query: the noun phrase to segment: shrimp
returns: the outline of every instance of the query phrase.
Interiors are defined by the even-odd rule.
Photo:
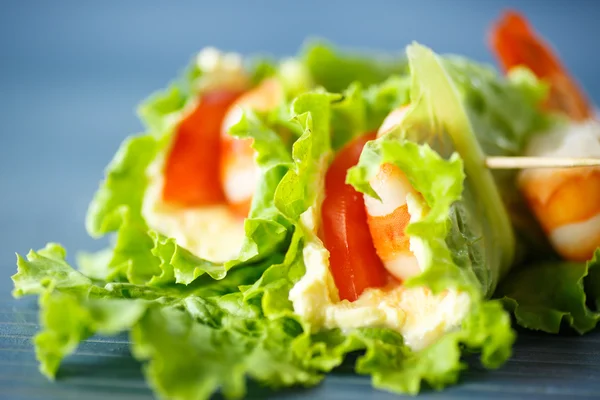
[[[370,182],[373,189],[378,195],[381,201],[364,194],[364,202],[367,214],[367,222],[377,254],[390,274],[402,281],[421,272],[417,258],[410,249],[410,239],[404,232],[411,219],[407,203],[407,196],[411,195],[420,198],[420,194],[414,189],[402,171],[396,166],[392,164],[382,164],[377,174]],[[404,118],[408,109],[407,107],[402,107],[391,112],[383,122],[378,132],[378,137],[386,134],[398,125]]]
[[[520,65],[527,67],[550,85],[548,98],[544,106],[547,110],[564,114],[572,121],[569,125],[545,135],[538,135],[527,145],[526,156],[600,157],[600,124],[592,119],[592,107],[581,90],[546,43],[536,35],[525,19],[515,12],[508,12],[493,28],[491,34],[491,46],[506,71]],[[574,261],[586,261],[600,245],[600,167],[589,167],[575,169],[525,170],[519,176],[518,181],[525,198],[557,252],[566,259]]]
[[[222,152],[220,168],[220,175],[225,196],[232,210],[237,214],[243,217],[247,217],[250,210],[252,198],[258,177],[257,168],[254,162],[255,153],[252,147],[252,139],[238,139],[229,135],[229,130],[241,119],[244,109],[250,109],[261,112],[265,112],[274,109],[284,98],[283,88],[278,80],[271,78],[264,81],[258,86],[239,97],[232,105],[227,112],[221,128],[221,146]]]
[[[513,11],[508,11],[492,29],[490,40],[491,45],[503,67],[506,71],[518,66],[524,66],[528,68],[539,78],[547,82],[550,86],[550,91],[546,105],[547,109],[554,111],[562,111],[574,121],[586,120],[592,116],[592,110],[585,95],[576,82],[569,74],[549,45],[542,40],[533,30],[523,16]]]

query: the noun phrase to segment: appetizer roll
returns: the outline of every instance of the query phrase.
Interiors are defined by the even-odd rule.
[[[352,87],[341,100],[334,98],[328,111],[326,94],[306,94],[295,102],[296,111],[308,111],[313,118],[304,135],[295,143],[293,159],[296,164],[281,182],[276,197],[281,194],[282,212],[295,222],[298,250],[293,263],[269,267],[259,282],[244,292],[247,299],[262,294],[262,307],[268,319],[292,311],[315,338],[327,341],[339,340],[341,349],[367,350],[356,364],[357,372],[372,375],[375,386],[398,392],[417,393],[423,381],[435,387],[441,387],[458,379],[462,346],[482,352],[482,363],[488,367],[498,367],[509,357],[514,337],[508,316],[498,301],[488,300],[499,282],[515,262],[515,238],[509,216],[491,173],[483,168],[484,158],[470,119],[471,107],[458,88],[461,83],[452,74],[466,73],[471,66],[452,59],[442,59],[426,48],[416,44],[407,47],[410,75],[394,79],[360,94]],[[351,109],[354,122],[343,137],[337,134],[336,126]],[[323,134],[329,128],[316,120],[324,110],[331,114],[330,135]],[[480,121],[478,128],[489,134],[500,127],[491,121]],[[274,286],[288,287],[274,301],[270,289]],[[291,183],[306,188],[298,195],[287,188]],[[445,360],[443,364],[431,360],[434,353]],[[483,90],[480,85],[469,90]]]
[[[500,293],[510,308],[515,310],[518,322],[527,327],[557,333],[563,321],[582,333],[594,328],[599,318],[593,303],[600,301],[600,276],[597,271],[600,267],[600,167],[595,167],[568,168],[527,169],[519,174],[516,181],[529,206],[555,250],[567,263],[542,262],[523,269],[507,280]],[[567,157],[600,158],[600,126],[591,103],[550,46],[536,33],[523,16],[511,11],[504,14],[493,26],[490,37],[491,46],[505,71],[510,75],[518,75],[524,70],[530,71],[546,85],[547,90],[539,105],[540,111],[544,112],[551,123],[527,141],[521,155],[539,157]],[[551,251],[537,255],[537,259],[551,259]],[[530,295],[535,281],[540,286],[536,296]]]
[[[249,68],[239,55],[208,48],[199,53],[184,77],[165,91],[155,95],[141,106],[140,113],[150,133],[126,139],[108,169],[107,175],[90,206],[86,226],[93,237],[116,231],[116,240],[112,252],[103,252],[100,257],[83,257],[83,270],[91,276],[108,280],[124,280],[134,283],[145,283],[150,280],[188,284],[205,271],[215,278],[223,277],[226,270],[235,264],[263,259],[276,252],[284,252],[288,227],[278,219],[272,200],[274,191],[290,160],[289,148],[296,132],[287,126],[286,105],[290,96],[310,85],[308,73],[298,61],[288,60],[264,74],[264,68]],[[193,262],[187,265],[192,268],[185,273],[181,264],[166,271],[155,254],[165,247],[173,247],[169,251]],[[99,268],[102,263],[105,268],[101,274]]]

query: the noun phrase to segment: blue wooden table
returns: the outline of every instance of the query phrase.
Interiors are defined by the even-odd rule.
[[[504,7],[518,5],[560,50],[566,62],[594,100],[600,104],[599,2],[595,1],[522,0],[518,1],[472,0],[370,1],[366,2],[305,0],[293,2],[177,1],[16,1],[2,0],[0,8],[0,399],[56,399],[151,398],[136,362],[127,353],[127,337],[88,340],[63,366],[59,383],[50,384],[38,373],[30,338],[38,330],[34,300],[12,301],[10,275],[15,272],[14,253],[41,247],[48,241],[58,241],[72,251],[100,249],[105,243],[87,238],[83,225],[86,208],[107,163],[123,138],[141,128],[133,113],[136,103],[149,93],[165,85],[198,49],[208,44],[245,53],[264,52],[279,56],[294,53],[307,36],[321,36],[345,46],[400,51],[409,41],[417,40],[439,52],[458,52],[482,61],[493,61],[484,44],[485,29]],[[584,337],[558,337],[522,333],[511,361],[499,371],[488,372],[475,368],[464,375],[463,383],[442,393],[426,393],[422,398],[600,398],[600,331]],[[249,397],[313,398],[334,399],[397,398],[385,393],[373,391],[367,378],[352,375],[348,366],[331,375],[319,388],[307,391],[295,390],[275,394],[253,386]]]

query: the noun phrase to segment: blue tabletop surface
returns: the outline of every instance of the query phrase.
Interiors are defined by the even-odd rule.
[[[64,365],[59,383],[50,384],[38,373],[30,338],[38,328],[33,300],[12,301],[10,275],[15,272],[14,255],[56,240],[72,251],[100,249],[105,243],[87,238],[83,224],[87,205],[102,176],[102,171],[124,137],[142,129],[133,112],[137,103],[152,91],[165,85],[199,48],[210,45],[247,54],[259,52],[278,56],[294,54],[307,36],[323,37],[344,46],[398,51],[414,39],[440,52],[457,52],[481,61],[493,61],[484,43],[487,25],[507,6],[518,6],[553,43],[594,101],[600,102],[599,68],[600,2],[593,0],[541,0],[499,1],[495,0],[345,1],[148,1],[1,1],[0,9],[0,399],[62,399],[151,398],[137,364],[127,353],[127,337],[88,339]],[[485,372],[476,367],[465,374],[461,384],[441,393],[426,393],[423,398],[522,398],[547,397],[600,398],[600,331],[581,337],[559,337],[522,333],[511,361],[499,371]],[[318,389],[285,391],[277,395],[254,386],[249,397],[348,399],[388,399],[396,396],[371,390],[368,378],[353,376],[347,366],[326,379]]]

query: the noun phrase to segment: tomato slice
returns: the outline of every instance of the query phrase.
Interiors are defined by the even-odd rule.
[[[164,201],[181,206],[194,206],[225,203],[225,199],[219,176],[221,149],[221,137],[220,132],[222,121],[231,104],[240,96],[242,92],[221,90],[203,94],[196,108],[184,118],[177,128],[173,144],[166,161],[164,173],[164,183],[162,195]]]
[[[337,155],[327,171],[325,181],[325,197],[322,207],[322,225],[320,233],[326,248],[330,253],[330,267],[341,298],[352,301],[356,300],[365,289],[372,287],[382,287],[387,283],[388,274],[376,253],[368,224],[363,195],[345,182],[347,170],[357,164],[361,152],[366,142],[376,138],[376,133],[370,133],[355,139],[344,147]]]

